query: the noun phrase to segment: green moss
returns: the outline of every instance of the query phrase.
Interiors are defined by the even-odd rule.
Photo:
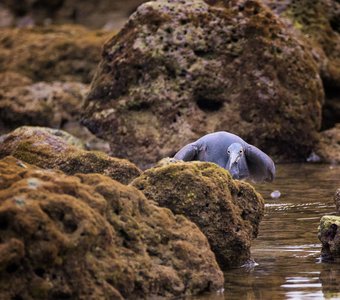
[[[323,216],[320,221],[320,224],[318,228],[319,232],[321,233],[328,230],[332,224],[337,224],[335,225],[340,226],[340,216]]]

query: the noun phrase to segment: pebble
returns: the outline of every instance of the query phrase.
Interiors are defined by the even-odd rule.
[[[270,198],[276,199],[280,198],[281,194],[282,193],[278,190],[273,191],[270,195],[272,197]]]

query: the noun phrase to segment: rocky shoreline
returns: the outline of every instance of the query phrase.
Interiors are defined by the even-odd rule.
[[[223,130],[234,132],[272,156],[276,162],[315,161],[329,163],[340,163],[340,122],[339,115],[340,67],[339,4],[335,1],[321,0],[300,5],[293,2],[246,0],[229,1],[157,0],[140,5],[143,1],[127,1],[125,6],[119,1],[98,1],[95,12],[89,1],[55,1],[42,9],[26,0],[21,8],[6,0],[0,7],[0,16],[6,16],[0,23],[0,286],[4,299],[124,299],[167,298],[211,292],[223,288],[223,271],[243,264],[250,259],[251,241],[256,238],[264,211],[264,200],[250,184],[232,179],[228,172],[210,163],[156,162],[165,157],[171,156],[182,146],[208,132]],[[339,221],[333,216],[321,219],[320,234],[324,256],[337,257],[339,252],[337,228]],[[309,22],[302,16],[311,11]],[[79,24],[57,25],[66,21]]]

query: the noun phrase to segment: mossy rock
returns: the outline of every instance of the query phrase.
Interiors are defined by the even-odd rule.
[[[97,151],[87,151],[75,146],[79,146],[78,140],[74,138],[69,134],[60,130],[55,130],[48,128],[23,126],[6,135],[0,136],[0,158],[11,155],[28,163],[47,169],[58,169],[63,171],[68,174],[85,173],[99,173],[110,177],[122,183],[126,184],[136,177],[140,175],[141,171],[132,163],[126,160],[112,157],[104,153]]]
[[[4,28],[0,29],[0,72],[9,71],[19,73],[28,77],[34,81],[73,81],[85,83],[89,83],[93,76],[95,68],[100,59],[100,53],[102,44],[108,36],[108,32],[100,31],[92,31],[78,25],[62,25],[60,26],[50,26],[27,28]]]
[[[235,1],[171,0],[155,0],[141,5],[131,17],[122,30],[105,43],[101,59],[84,106],[83,123],[96,135],[110,142],[112,152],[115,156],[127,158],[142,167],[146,167],[166,156],[171,156],[186,144],[209,132],[224,131],[233,132],[278,160],[304,160],[310,154],[319,138],[317,134],[321,123],[321,109],[324,98],[322,84],[318,71],[318,67],[308,47],[300,41],[285,23],[260,1],[241,0]]]
[[[327,259],[335,259],[340,260],[340,235],[338,229],[340,225],[340,216],[323,216],[320,221],[318,237],[322,244],[321,256]]]
[[[162,299],[215,291],[223,287],[223,275],[210,248],[206,238],[194,224],[181,216],[175,216],[167,209],[156,206],[133,187],[127,186],[100,174],[80,174],[71,177],[59,171],[42,169],[28,164],[13,157],[6,157],[0,161],[0,279],[1,298],[7,299]]]
[[[233,266],[239,266],[250,258],[250,252],[251,240],[257,236],[259,225],[264,213],[264,200],[254,189],[250,184],[232,179],[229,172],[212,163],[194,162],[186,163],[179,162],[147,170],[131,184],[142,191],[148,199],[156,201],[160,206],[169,208],[174,214],[182,214],[195,223],[207,237],[221,269],[226,270]]]

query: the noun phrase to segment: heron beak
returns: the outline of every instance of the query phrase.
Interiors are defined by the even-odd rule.
[[[236,166],[241,157],[240,154],[232,152],[230,155],[229,162],[229,164],[228,169],[230,170],[232,169],[235,164]]]

